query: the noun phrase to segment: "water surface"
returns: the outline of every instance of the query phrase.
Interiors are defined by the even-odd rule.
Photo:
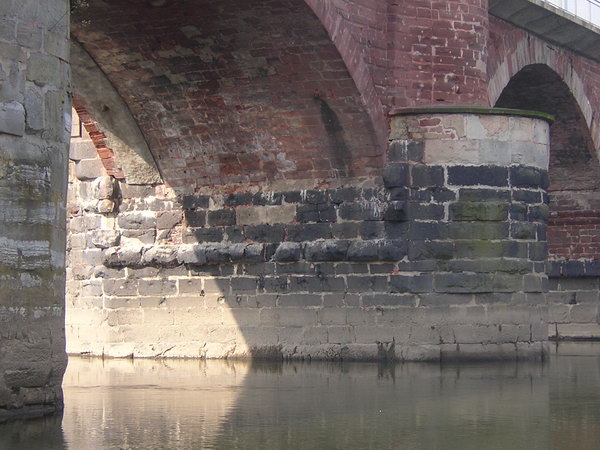
[[[462,365],[414,364],[383,365],[360,363],[255,363],[237,361],[115,360],[71,358],[64,381],[65,416],[0,426],[0,449],[242,449],[600,449],[600,344],[581,344],[561,345],[547,363],[473,364]]]

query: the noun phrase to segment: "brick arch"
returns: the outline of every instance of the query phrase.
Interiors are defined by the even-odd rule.
[[[367,47],[372,44],[369,38],[383,42],[385,38],[385,29],[381,26],[386,20],[387,11],[383,9],[380,2],[365,1],[361,3],[355,4],[346,0],[333,2],[325,0],[304,0],[313,11],[330,36],[354,81],[365,103],[372,121],[379,145],[384,145],[388,138],[388,126],[381,97],[377,91],[373,69],[368,60],[373,58],[369,56]],[[363,32],[363,28],[369,29],[368,33]]]
[[[554,258],[576,259],[585,258],[597,258],[600,253],[600,172],[600,167],[587,120],[580,106],[582,102],[586,106],[587,97],[583,94],[581,81],[575,74],[570,76],[571,85],[577,86],[574,93],[564,78],[547,64],[535,63],[525,65],[512,77],[495,101],[495,106],[512,108],[537,110],[555,115],[556,120],[550,128],[549,195],[550,215],[548,233],[549,257]],[[580,94],[577,101],[576,92]],[[527,62],[521,59],[521,63]]]
[[[506,87],[514,76],[527,66],[539,64],[545,65],[559,76],[572,95],[578,106],[590,132],[596,153],[600,155],[600,132],[599,113],[594,111],[584,78],[587,74],[581,67],[581,63],[574,65],[573,60],[573,55],[556,48],[537,38],[526,34],[511,46],[497,44],[497,50],[506,51],[502,56],[495,55],[493,71],[489,70],[490,75],[488,87],[488,93],[490,104],[495,105]],[[515,34],[525,34],[517,29]]]
[[[221,190],[241,189],[251,185],[266,186],[274,182],[303,179],[318,180],[376,175],[381,171],[384,148],[375,138],[385,134],[374,130],[372,111],[383,114],[380,107],[369,108],[342,58],[320,21],[306,3],[288,0],[243,0],[177,2],[158,8],[148,8],[146,1],[93,1],[75,19],[72,34],[98,65],[128,107],[143,133],[166,183],[182,192],[202,189]],[[381,118],[379,131],[388,125]],[[79,27],[80,19],[90,22]]]

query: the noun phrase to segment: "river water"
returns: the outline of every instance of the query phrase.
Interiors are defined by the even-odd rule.
[[[71,358],[64,381],[65,409],[63,416],[0,426],[0,450],[68,449],[79,450],[114,449],[489,449],[600,449],[600,344],[560,344],[546,363],[524,363],[443,365],[418,363],[387,365],[360,363],[258,363],[236,361],[114,360]]]

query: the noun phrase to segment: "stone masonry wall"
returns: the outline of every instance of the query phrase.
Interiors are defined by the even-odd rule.
[[[547,250],[545,240],[548,126],[543,120],[520,117],[425,112],[393,119],[390,145],[383,179],[343,179],[322,186],[310,180],[276,184],[268,191],[181,195],[164,186],[133,186],[102,176],[94,180],[77,181],[79,192],[72,199],[70,226],[70,270],[67,327],[69,353],[146,357],[260,357],[283,358],[437,360],[447,358],[541,358],[547,336],[545,294],[547,279],[543,268]],[[100,209],[101,201],[116,201],[115,212]]]
[[[3,0],[0,4],[0,422],[13,418],[38,416],[62,410],[62,377],[66,363],[64,346],[65,236],[66,157],[70,123],[68,48],[68,2],[64,0]]]

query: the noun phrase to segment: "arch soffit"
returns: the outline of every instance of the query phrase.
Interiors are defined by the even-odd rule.
[[[488,95],[491,106],[495,105],[504,89],[515,75],[524,67],[535,64],[544,64],[557,74],[569,89],[581,111],[591,134],[597,156],[600,158],[600,125],[597,118],[598,113],[594,114],[593,108],[585,92],[585,87],[581,78],[563,51],[549,46],[546,42],[536,39],[523,39],[518,44],[515,50],[506,56],[491,76],[488,86]]]

